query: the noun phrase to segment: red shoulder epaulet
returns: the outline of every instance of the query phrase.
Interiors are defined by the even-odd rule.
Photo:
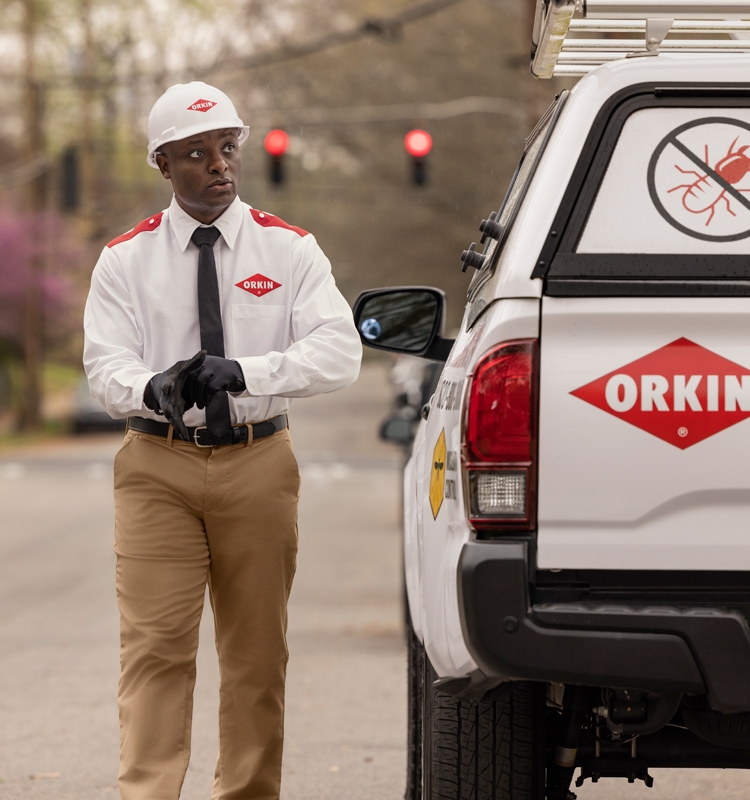
[[[278,227],[290,230],[302,237],[306,236],[309,232],[299,227],[290,225],[278,217],[263,211],[251,207],[250,212],[255,222],[264,227]]]
[[[163,212],[160,212],[142,221],[129,231],[117,237],[106,245],[109,249],[118,244],[129,240],[143,232],[156,230],[160,225],[162,220]]]

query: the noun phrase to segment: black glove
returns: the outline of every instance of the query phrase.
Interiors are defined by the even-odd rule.
[[[177,362],[167,370],[154,376],[147,386],[144,395],[144,401],[147,406],[158,414],[164,415],[183,439],[187,440],[188,434],[183,419],[184,412],[193,406],[194,402],[189,395],[185,388],[189,377],[201,368],[206,358],[206,350],[201,350],[190,359]]]
[[[199,409],[203,409],[208,406],[215,395],[220,391],[235,392],[245,391],[244,375],[238,362],[216,356],[207,355],[200,369],[190,375],[185,387],[185,392],[188,402],[194,402]]]

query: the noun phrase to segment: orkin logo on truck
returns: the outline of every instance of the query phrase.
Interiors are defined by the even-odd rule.
[[[681,338],[576,390],[571,394],[683,450],[745,419],[750,416],[750,370],[723,357],[685,338]]]

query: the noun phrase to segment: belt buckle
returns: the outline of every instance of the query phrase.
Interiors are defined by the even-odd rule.
[[[202,426],[194,428],[193,440],[195,445],[200,448],[210,448],[214,446],[211,444],[201,444],[198,440],[199,432],[203,430],[208,430],[207,426]]]

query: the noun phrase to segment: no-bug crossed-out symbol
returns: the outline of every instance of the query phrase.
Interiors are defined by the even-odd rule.
[[[713,242],[730,242],[750,237],[750,124],[742,120],[725,117],[703,117],[678,126],[662,139],[650,159],[648,170],[648,188],[653,203],[660,215],[674,228],[691,237]]]

